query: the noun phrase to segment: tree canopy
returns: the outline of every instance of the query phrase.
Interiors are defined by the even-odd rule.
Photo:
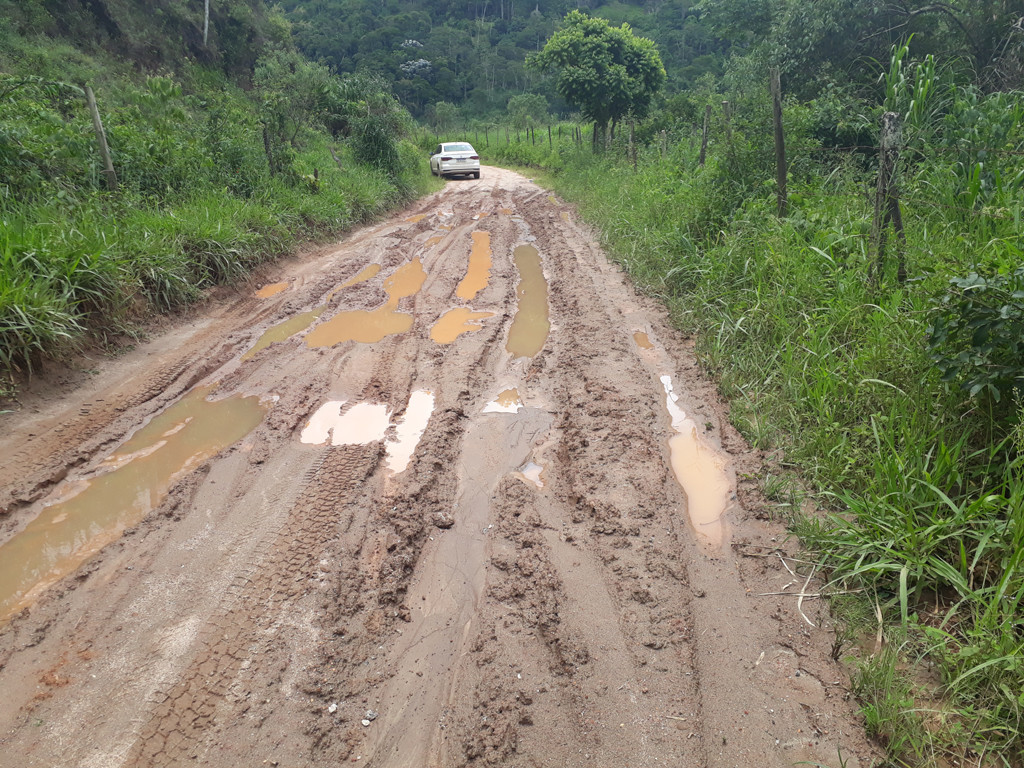
[[[635,36],[627,23],[615,28],[605,19],[591,17],[575,9],[567,15],[561,28],[551,36],[542,50],[528,59],[528,65],[544,72],[556,73],[556,90],[568,102],[578,107],[585,117],[601,127],[618,121],[628,114],[643,118],[648,113],[652,99],[666,79],[666,73],[657,49],[651,40]]]

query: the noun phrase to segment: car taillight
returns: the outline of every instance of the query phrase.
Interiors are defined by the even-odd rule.
[[[479,160],[480,159],[478,155],[471,155],[469,159],[475,160]]]
[[[443,156],[441,157],[441,161],[450,161],[454,159],[453,157]]]

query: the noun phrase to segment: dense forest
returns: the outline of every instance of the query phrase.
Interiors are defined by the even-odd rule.
[[[438,137],[475,140],[484,162],[531,167],[578,207],[639,287],[664,301],[731,403],[733,421],[752,445],[779,460],[759,481],[773,515],[786,519],[809,547],[841,625],[834,654],[849,661],[868,728],[888,749],[891,765],[1021,766],[1024,753],[1024,81],[1024,0],[652,0],[648,2],[325,0],[211,0],[207,33],[202,0],[0,0],[0,359],[9,395],[19,372],[64,352],[84,337],[131,333],[141,309],[174,309],[306,238],[331,235],[431,188],[424,152]],[[632,46],[647,58],[645,87],[608,111],[565,83],[574,47],[562,44],[574,27]],[[98,151],[85,88],[94,93],[113,160],[108,168]],[[779,75],[778,124],[769,82]],[[896,128],[883,149],[882,123]]]

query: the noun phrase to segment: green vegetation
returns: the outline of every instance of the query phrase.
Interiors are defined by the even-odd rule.
[[[231,21],[215,15],[211,23],[219,49],[209,65],[179,60],[173,74],[135,74],[127,62],[113,58],[102,45],[73,49],[58,36],[71,11],[48,13],[49,3],[21,3],[0,31],[0,371],[29,370],[44,356],[58,355],[90,331],[103,336],[131,329],[132,322],[150,311],[171,311],[196,299],[205,287],[239,278],[258,263],[284,253],[305,239],[325,237],[371,218],[427,189],[426,159],[405,139],[411,119],[379,80],[363,76],[336,77],[324,66],[307,61],[287,45],[287,24],[269,18],[261,3],[213,3],[219,14],[233,6]],[[135,34],[141,46],[153,31],[141,18],[116,14],[110,6],[108,16],[80,8],[74,12],[113,32],[100,40],[112,45]],[[117,190],[109,192],[82,88],[89,82],[95,89],[117,180]],[[261,54],[236,58],[237,34],[250,41],[268,27],[279,32],[277,45],[267,37]],[[195,15],[171,16],[173,24],[188,25]],[[230,75],[241,68],[245,90]],[[177,55],[173,49],[160,49],[163,60]]]
[[[730,63],[727,77],[667,100],[638,130],[639,156],[635,172],[622,134],[607,154],[592,156],[576,141],[499,141],[490,157],[547,168],[557,189],[602,231],[608,247],[637,283],[666,302],[678,327],[697,336],[698,352],[731,402],[733,421],[756,447],[782,457],[782,469],[797,473],[823,513],[804,518],[797,486],[777,476],[763,478],[766,494],[813,552],[851,623],[839,640],[881,632],[882,646],[855,661],[855,683],[872,733],[888,748],[892,765],[1021,765],[1024,745],[1024,399],[1022,389],[1024,154],[1024,93],[985,90],[962,69],[931,55],[913,55],[916,39],[894,47],[888,67],[856,89],[797,76],[787,81],[810,98],[787,97],[784,110],[790,195],[788,216],[778,219],[766,49],[758,44]],[[900,281],[894,257],[874,279],[877,242],[872,238],[879,120],[884,109],[896,111],[904,127],[898,179],[906,241],[890,237],[889,250],[903,248],[909,279]],[[713,107],[707,163],[698,165],[704,106]],[[1015,66],[1009,54],[998,63],[1005,73]],[[769,17],[765,40],[778,32]]]
[[[542,51],[528,59],[528,65],[541,71],[557,73],[555,89],[569,104],[580,109],[584,118],[593,122],[595,136],[605,131],[610,122],[613,127],[627,115],[640,119],[647,116],[653,98],[665,80],[665,72],[659,55],[651,40],[634,36],[628,26],[612,27],[605,19],[593,18],[574,10],[567,15],[562,25],[550,38]]]

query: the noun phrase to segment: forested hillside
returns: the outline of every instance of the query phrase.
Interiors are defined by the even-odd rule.
[[[361,0],[287,0],[281,5],[293,27],[297,43],[306,54],[343,72],[366,71],[382,74],[394,83],[395,93],[414,114],[431,116],[438,102],[461,109],[461,116],[471,119],[494,118],[503,112],[509,97],[531,91],[547,97],[557,112],[571,111],[557,96],[549,81],[525,66],[526,55],[538,52],[569,10],[583,8],[616,24],[629,23],[637,33],[658,43],[674,91],[690,86],[705,72],[721,73],[724,57],[731,44],[713,33],[689,0],[671,0],[655,3],[580,3],[569,0],[450,2],[446,0],[413,3],[406,0],[378,3]]]

